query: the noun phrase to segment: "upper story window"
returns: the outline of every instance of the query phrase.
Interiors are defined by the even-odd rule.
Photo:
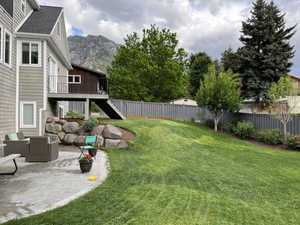
[[[60,36],[61,34],[61,26],[60,21],[58,21],[57,26],[57,36],[61,37]]]
[[[6,65],[11,66],[11,62],[12,46],[12,35],[9,31],[5,30],[4,35],[4,62]]]
[[[81,84],[81,75],[69,75],[68,78],[68,83],[71,84]]]
[[[28,42],[24,41],[23,43],[22,41],[22,65],[40,66],[41,64],[41,46],[40,42]]]
[[[24,14],[25,14],[26,10],[26,0],[21,0],[21,9]]]

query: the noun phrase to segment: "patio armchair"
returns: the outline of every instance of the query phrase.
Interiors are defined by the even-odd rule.
[[[7,156],[13,154],[20,154],[22,157],[26,157],[28,153],[29,149],[29,145],[30,141],[29,139],[19,139],[19,138],[17,133],[10,133],[12,134],[5,135],[5,139],[3,143],[5,144],[4,149],[4,156]],[[22,135],[21,133],[20,135]]]
[[[50,138],[41,136],[42,137],[30,137],[30,144],[29,151],[26,157],[26,161],[29,162],[47,162],[56,160],[58,158],[59,150],[59,146],[57,142],[51,142]]]

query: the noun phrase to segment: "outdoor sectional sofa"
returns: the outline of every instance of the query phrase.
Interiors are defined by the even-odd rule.
[[[10,134],[5,136],[4,144],[6,145],[4,148],[4,156],[15,154],[19,154],[23,157],[25,157],[27,162],[46,162],[55,160],[58,158],[59,150],[59,146],[57,142],[52,142],[49,137],[40,136],[30,137],[25,137],[21,131],[20,133],[16,133]]]

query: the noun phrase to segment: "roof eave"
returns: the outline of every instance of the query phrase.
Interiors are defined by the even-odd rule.
[[[40,6],[36,0],[28,0],[34,10],[39,10],[40,8]]]

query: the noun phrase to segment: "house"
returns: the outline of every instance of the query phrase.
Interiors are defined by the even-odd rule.
[[[182,105],[197,106],[197,102],[194,100],[185,98],[181,98],[181,99],[174,100],[168,103],[171,103],[169,104]]]
[[[108,94],[73,93],[69,93],[69,71],[73,69],[70,59],[69,49],[67,39],[63,7],[40,6],[36,0],[0,0],[0,88],[1,92],[0,97],[0,135],[6,133],[19,131],[23,131],[25,135],[44,135],[44,125],[47,117],[53,115],[58,115],[58,112],[68,112],[68,101],[84,101],[88,108],[90,100],[98,100],[100,105],[109,105]],[[87,117],[90,111],[87,110]]]
[[[288,76],[292,81],[294,85],[295,88],[300,89],[300,77],[290,74]]]
[[[101,71],[94,70],[80,65],[72,64],[73,69],[69,73],[68,81],[69,85],[69,94],[80,94],[85,93],[93,95],[100,95],[107,98],[101,99],[90,98],[90,101],[92,101],[98,105],[106,115],[113,119],[124,119],[123,115],[119,112],[117,108],[108,100],[107,101],[108,95],[108,82],[106,74]],[[90,106],[85,103],[87,102],[79,101],[69,101],[69,107],[70,111],[87,114]]]

